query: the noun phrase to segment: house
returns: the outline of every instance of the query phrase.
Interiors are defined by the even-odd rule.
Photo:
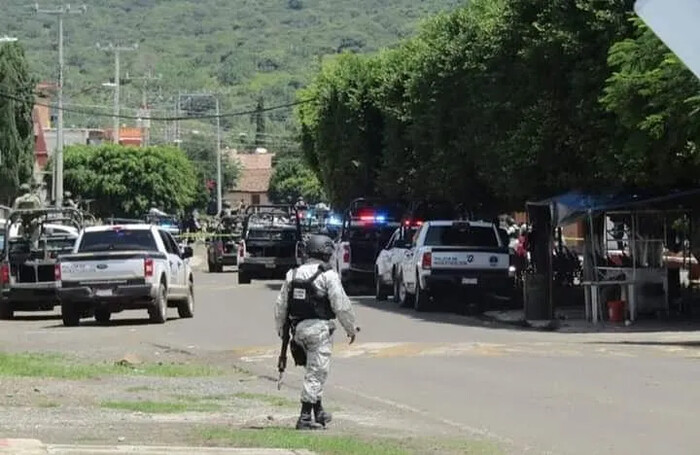
[[[225,198],[234,204],[239,201],[243,200],[246,205],[263,204],[270,204],[268,193],[272,172],[272,159],[274,154],[266,152],[248,153],[239,153],[234,150],[228,150],[223,152],[233,159],[237,159],[240,164],[240,174],[235,188],[226,194]]]

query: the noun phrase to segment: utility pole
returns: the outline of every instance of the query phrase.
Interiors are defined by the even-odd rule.
[[[115,144],[119,144],[120,136],[120,73],[120,52],[136,51],[138,48],[138,43],[131,46],[120,46],[110,43],[104,47],[98,43],[96,48],[110,52],[114,52],[115,59],[114,64],[115,68],[114,85],[114,103],[113,126],[113,141]]]
[[[55,166],[52,192],[57,207],[62,207],[63,203],[63,154],[64,142],[63,119],[63,99],[64,77],[64,62],[63,47],[64,43],[63,30],[63,19],[66,14],[83,14],[88,8],[84,5],[77,10],[71,10],[71,6],[67,4],[51,9],[40,9],[38,2],[32,6],[36,14],[45,14],[57,16],[58,20],[58,57],[59,63],[58,72],[57,133],[56,148],[54,156]]]
[[[222,208],[222,168],[221,145],[221,130],[220,105],[218,96],[216,96],[216,113],[217,135],[217,148],[216,152],[217,162],[217,210],[220,215]]]
[[[150,81],[159,81],[162,79],[162,75],[153,75],[152,71],[149,69],[145,75],[140,77],[131,77],[127,72],[126,79],[129,80],[140,80],[144,82],[141,89],[142,93],[141,110],[140,114],[144,136],[144,146],[148,146],[150,143],[150,109],[148,105],[148,89]]]
[[[220,104],[218,95],[216,95],[209,93],[198,93],[190,94],[178,93],[178,117],[182,116],[182,105],[181,98],[213,98],[215,102],[216,121],[217,133],[216,157],[217,177],[217,213],[221,213],[223,201],[223,191],[222,168],[221,145],[221,123]],[[179,138],[179,127],[178,125],[178,140]]]

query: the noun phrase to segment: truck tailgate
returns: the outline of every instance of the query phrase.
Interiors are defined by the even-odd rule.
[[[508,252],[501,249],[496,249],[438,248],[432,248],[432,268],[437,269],[478,269],[507,270],[510,264],[510,260]]]
[[[111,253],[107,252],[98,254],[92,253],[84,253],[65,256],[60,259],[62,281],[66,282],[115,281],[131,280],[144,277],[144,259],[165,256],[143,252],[117,252]]]

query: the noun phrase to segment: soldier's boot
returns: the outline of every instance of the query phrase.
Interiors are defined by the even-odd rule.
[[[313,409],[316,423],[320,424],[324,427],[332,421],[332,414],[324,410],[323,408],[321,399],[319,398],[317,402],[313,404]]]
[[[321,429],[323,426],[315,422],[312,417],[313,405],[314,404],[310,403],[302,402],[301,413],[296,425],[296,430],[314,430]]]

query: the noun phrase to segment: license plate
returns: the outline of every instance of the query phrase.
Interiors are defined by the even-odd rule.
[[[269,264],[265,264],[265,267],[269,269],[273,269],[277,266],[274,264],[273,264],[267,263]]]
[[[112,289],[98,289],[96,290],[95,291],[95,295],[99,297],[104,297],[111,296],[114,294],[113,293]]]
[[[467,285],[477,285],[478,283],[478,278],[462,278],[462,284]]]

